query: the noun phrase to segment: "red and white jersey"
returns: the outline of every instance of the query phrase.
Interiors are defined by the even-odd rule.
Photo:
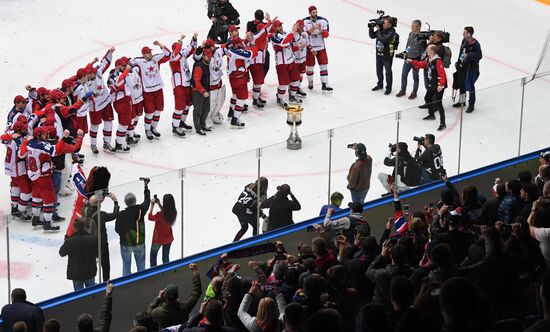
[[[35,140],[33,139],[28,142],[27,147],[27,152],[26,156],[27,162],[27,175],[31,181],[37,180],[38,178],[51,175],[52,171],[52,164],[51,157],[56,155],[56,147],[47,142]]]
[[[328,37],[329,33],[329,24],[328,20],[323,17],[319,16],[314,20],[310,17],[306,17],[304,20],[304,30],[308,33],[309,37],[309,42],[311,46],[313,51],[320,51],[325,49],[325,43],[324,39]]]
[[[187,47],[183,48],[179,42],[178,45],[171,55],[169,64],[172,74],[171,78],[173,89],[179,86],[190,87],[191,74],[187,60],[188,57],[192,55],[195,51],[197,47],[197,40],[192,39],[190,43]]]
[[[271,38],[272,43],[274,51],[275,51],[276,65],[286,64],[290,64],[294,63],[294,55],[291,43],[294,37],[293,33],[289,33],[281,32],[283,33],[276,32]]]
[[[110,90],[106,86],[103,78],[104,74],[107,70],[111,63],[112,59],[112,53],[109,49],[98,66],[95,78],[91,83],[93,94],[93,109],[90,109],[90,111],[99,111],[104,109],[112,100]]]
[[[7,119],[7,125],[5,131],[7,133],[10,129],[11,131],[11,126],[15,123],[21,118],[23,117],[27,117],[28,118],[29,117],[25,115],[25,111],[22,112],[15,109],[14,105],[8,114]],[[27,105],[29,104],[28,102]]]
[[[251,64],[261,64],[265,63],[266,49],[267,49],[268,39],[269,30],[270,30],[272,26],[272,22],[270,21],[265,24],[262,27],[254,36],[254,42],[258,50],[258,55],[251,60]]]
[[[295,32],[294,31],[294,36],[292,44],[294,48],[294,52],[295,62],[299,64],[304,63],[306,60],[307,51],[309,44],[308,34],[305,31],[301,33]]]
[[[114,101],[120,100],[126,97],[131,97],[131,88],[132,90],[131,82],[127,79],[130,69],[128,68],[123,71],[119,71],[115,70],[111,74],[108,81],[109,87],[113,93],[114,97]]]
[[[246,73],[248,69],[251,59],[257,55],[257,48],[247,49],[243,49],[231,48],[227,50],[228,62],[228,74],[230,75],[236,72]]]
[[[126,78],[127,83],[130,85],[131,90],[132,104],[137,104],[143,101],[143,90],[141,82],[141,80],[139,72],[139,67],[135,66],[136,67],[132,67],[132,69],[128,74]]]
[[[13,139],[10,134],[2,135],[2,143],[6,146],[5,167],[5,174],[12,177],[17,177],[22,175],[26,175],[26,167],[25,158],[21,158],[19,155],[20,146],[22,142],[20,137]]]
[[[215,51],[209,64],[210,74],[210,86],[216,86],[220,84],[222,80],[223,74],[223,56],[226,55],[226,47],[218,47]]]
[[[137,57],[131,60],[131,66],[138,66],[140,69],[141,81],[144,92],[154,92],[159,90],[163,88],[164,84],[160,72],[160,64],[166,62],[170,59],[171,53],[167,48],[163,48],[163,54],[157,54],[153,55],[153,58],[149,61],[142,57]]]
[[[80,100],[84,98],[87,93],[93,91],[92,85],[92,81],[88,81],[82,84],[78,82],[73,92],[73,95],[75,98]],[[93,109],[93,98],[89,98],[86,102],[84,102],[82,106],[77,109],[76,116],[78,117],[82,117],[86,116],[89,111]]]

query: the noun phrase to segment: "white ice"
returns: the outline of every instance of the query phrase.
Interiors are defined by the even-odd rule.
[[[263,90],[269,105],[263,112],[252,109],[242,117],[247,129],[231,130],[226,122],[204,137],[193,134],[182,140],[169,134],[173,102],[168,65],[163,65],[165,108],[160,125],[161,139],[152,143],[143,141],[127,155],[91,154],[85,138],[86,171],[97,164],[108,167],[112,174],[112,189],[121,199],[126,192],[142,192],[139,176],[152,176],[151,190],[160,195],[171,191],[184,206],[184,254],[187,255],[230,242],[240,226],[230,210],[241,189],[257,177],[256,149],[264,146],[260,173],[270,179],[269,194],[273,194],[278,184],[289,183],[304,208],[293,216],[296,222],[315,216],[328,195],[328,129],[334,128],[331,191],[340,190],[349,199],[345,179],[347,169],[354,159],[353,151],[345,149],[348,143],[364,142],[375,163],[371,189],[367,199],[377,198],[384,191],[375,179],[376,173],[390,170],[381,164],[387,152],[387,143],[396,141],[395,111],[409,109],[402,113],[399,136],[413,148],[412,136],[435,131],[437,124],[420,120],[425,112],[416,108],[422,101],[424,90],[421,77],[420,98],[414,101],[394,97],[399,88],[402,62],[394,59],[394,85],[392,97],[369,91],[376,83],[373,42],[368,37],[366,24],[379,8],[398,18],[402,50],[407,39],[409,22],[416,18],[429,22],[434,29],[445,29],[451,33],[451,47],[456,60],[463,26],[473,25],[484,52],[477,90],[507,82],[516,81],[478,92],[477,111],[464,117],[460,170],[464,171],[518,155],[521,88],[518,79],[529,74],[534,68],[546,33],[550,7],[534,1],[427,1],[404,1],[316,0],[319,14],[330,20],[331,35],[327,41],[330,83],[336,91],[331,95],[321,95],[317,67],[315,89],[304,102],[304,124],[300,127],[304,148],[299,151],[287,150],[284,142],[289,134],[285,112],[275,105],[276,74],[273,64]],[[117,47],[115,57],[139,55],[141,47],[158,39],[169,46],[182,32],[189,36],[196,31],[203,39],[209,28],[204,1],[115,1],[97,0],[92,2],[5,0],[0,7],[0,27],[3,52],[1,61],[0,104],[3,111],[0,122],[2,128],[15,95],[25,93],[25,84],[54,88],[95,57],[101,57],[110,46]],[[72,285],[65,277],[66,261],[57,254],[65,233],[45,234],[17,220],[10,223],[11,287],[25,287],[31,301],[43,300],[72,291]],[[548,81],[539,80],[526,86],[522,153],[545,147],[542,131],[548,122]],[[244,23],[252,18],[254,10],[261,8],[280,18],[288,30],[296,19],[305,17],[311,0],[256,1],[232,0]],[[458,145],[460,133],[460,114],[446,101],[448,130],[435,134],[444,151],[445,165],[451,175],[458,173]],[[4,226],[0,238],[0,299],[7,302],[6,235]],[[114,225],[109,225],[112,278],[121,276],[121,260]],[[9,178],[3,175],[0,179],[0,210],[9,211]],[[171,259],[181,258],[181,224],[179,220],[174,227],[175,241],[172,248]],[[75,195],[61,198],[60,215],[69,217]],[[183,200],[180,193],[180,181],[176,169],[186,168]],[[147,224],[147,250],[152,236],[152,223]],[[137,131],[144,136],[141,122]]]

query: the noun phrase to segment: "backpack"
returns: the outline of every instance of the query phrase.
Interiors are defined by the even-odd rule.
[[[444,48],[444,54],[442,58],[444,68],[449,68],[451,64],[452,52],[450,48],[446,46]]]

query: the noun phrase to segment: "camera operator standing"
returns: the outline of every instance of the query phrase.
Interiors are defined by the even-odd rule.
[[[376,86],[371,91],[376,91],[383,88],[384,72],[385,70],[386,86],[385,95],[391,94],[393,78],[391,66],[392,68],[393,57],[399,41],[399,37],[394,28],[392,18],[388,17],[384,17],[382,25],[375,25],[369,24],[369,37],[372,39],[376,39],[376,69],[378,81]]]
[[[415,159],[422,169],[421,178],[420,177],[421,184],[427,183],[441,179],[441,175],[445,173],[443,166],[443,163],[441,147],[437,144],[435,144],[435,136],[432,134],[427,134],[423,137],[414,137],[414,139],[418,144],[418,146],[415,155]]]
[[[372,172],[372,158],[367,153],[365,145],[361,143],[356,144],[351,144],[347,147],[355,150],[355,155],[357,159],[351,166],[347,178],[348,182],[347,189],[350,191],[353,202],[363,204],[366,196],[370,188],[370,180]]]
[[[239,13],[228,0],[208,0],[208,16],[212,22],[212,26],[208,34],[208,38],[214,40],[219,44],[223,44],[227,42],[228,34],[228,27],[231,25],[239,25]]]
[[[417,38],[421,31],[421,20],[414,20],[411,25],[411,31],[409,34],[406,46],[405,51],[395,56],[404,59],[420,60],[424,51],[426,48],[426,40]],[[413,82],[413,89],[408,99],[412,100],[416,98],[419,85],[419,70],[415,68],[409,63],[405,61],[403,65],[401,81],[401,88],[395,97],[403,97],[406,93],[408,73],[412,70]]]
[[[402,191],[407,190],[411,187],[419,185],[420,181],[420,175],[421,171],[415,160],[408,151],[408,145],[402,141],[396,144],[390,144],[390,153],[384,160],[384,165],[394,167],[392,174],[379,173],[378,178],[385,189],[390,193],[390,186],[396,183],[398,191]],[[396,171],[397,169],[397,179],[395,179]],[[397,160],[397,166],[396,163],[396,158]]]
[[[428,86],[425,98],[425,103],[428,107],[429,115],[423,118],[425,120],[435,120],[435,111],[438,110],[440,117],[440,125],[437,130],[440,131],[446,129],[445,116],[445,112],[442,104],[442,100],[445,88],[447,87],[447,80],[442,58],[438,54],[445,51],[440,50],[444,47],[442,46],[428,45],[427,52],[428,57],[423,61],[409,60],[411,59],[405,60],[417,68],[424,68],[428,73]]]
[[[459,81],[460,93],[459,101],[453,105],[454,108],[465,106],[466,96],[467,91],[469,94],[468,108],[465,112],[469,113],[473,112],[476,99],[475,94],[475,83],[480,75],[479,68],[479,62],[482,57],[482,51],[479,42],[473,37],[474,31],[473,27],[468,26],[464,28],[463,37],[465,38],[462,40],[458,59],[455,65],[457,77]]]

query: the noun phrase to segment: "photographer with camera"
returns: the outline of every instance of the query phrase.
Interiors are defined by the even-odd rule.
[[[385,12],[378,12],[381,14],[380,18],[370,21],[368,25],[369,31],[369,37],[372,39],[376,39],[376,69],[378,81],[376,86],[371,91],[376,91],[383,88],[384,72],[385,70],[386,86],[385,95],[391,94],[393,78],[392,73],[392,68],[393,57],[399,43],[399,36],[396,32],[394,27],[398,21],[395,17],[383,16]]]
[[[228,29],[230,25],[238,25],[240,24],[238,12],[228,0],[208,0],[208,16],[212,22],[212,26],[208,34],[208,39],[211,39],[215,41],[219,44],[223,44],[227,42],[228,34]]]
[[[445,88],[447,87],[447,82],[446,73],[444,68],[443,61],[439,55],[442,51],[443,46],[429,45],[427,49],[428,57],[422,61],[407,59],[406,61],[408,62],[416,68],[422,68],[427,71],[428,83],[427,91],[425,97],[425,104],[427,105],[429,113],[423,120],[435,120],[435,110],[439,111],[440,119],[440,125],[437,130],[440,131],[446,129],[445,116],[445,111],[443,107],[442,100]]]
[[[127,193],[124,198],[127,208],[119,213],[115,223],[115,231],[120,235],[120,245],[123,264],[123,276],[131,274],[131,259],[133,253],[136,264],[138,273],[145,269],[145,227],[144,218],[148,210],[150,203],[150,192],[148,186],[150,178],[140,178],[144,183],[144,201],[140,204],[136,206],[136,196],[132,193]]]
[[[390,187],[392,184],[397,186],[398,191],[402,191],[407,190],[411,187],[419,185],[421,172],[420,168],[415,159],[411,155],[408,150],[408,145],[402,141],[396,144],[389,144],[390,151],[388,155],[384,160],[384,165],[394,167],[392,174],[379,173],[378,178],[385,189],[390,193]],[[397,173],[397,179],[395,177]]]
[[[460,90],[460,94],[459,101],[452,106],[456,108],[466,105],[466,92],[469,93],[468,107],[465,113],[470,113],[474,111],[474,107],[476,99],[475,94],[475,83],[480,75],[479,68],[479,62],[483,56],[479,42],[473,37],[474,31],[474,27],[468,26],[464,28],[463,37],[465,38],[462,40],[458,59],[455,65],[456,71],[455,75],[458,80],[458,86]]]
[[[348,183],[347,188],[350,191],[353,203],[363,204],[366,196],[370,188],[370,180],[372,172],[372,158],[367,153],[365,145],[361,143],[348,144],[348,148],[354,150],[357,159],[351,166],[348,173],[347,178]]]
[[[404,51],[396,55],[396,58],[416,60],[420,60],[424,51],[426,48],[426,40],[417,38],[421,32],[421,20],[414,20],[411,24],[411,31],[408,37],[406,47]],[[408,73],[412,70],[413,82],[413,88],[411,93],[408,98],[411,100],[416,98],[419,85],[419,70],[415,68],[409,63],[405,61],[403,65],[401,81],[401,88],[395,97],[403,97],[406,93]]]
[[[435,136],[432,134],[427,134],[423,137],[415,137],[412,139],[418,143],[417,149],[414,157],[419,165],[422,169],[421,173],[420,184],[424,184],[441,179],[441,175],[445,173],[443,166],[443,163],[441,147],[437,144],[435,144]]]

